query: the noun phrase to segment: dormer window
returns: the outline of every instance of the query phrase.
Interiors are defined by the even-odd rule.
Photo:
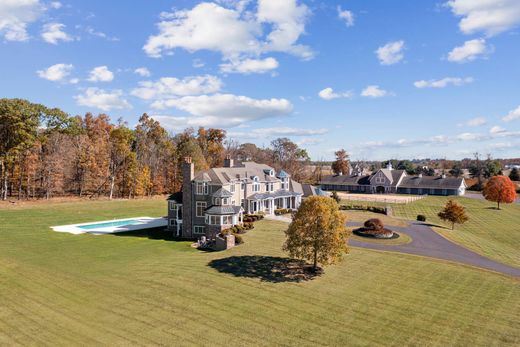
[[[207,182],[196,182],[196,188],[195,193],[198,195],[207,195],[209,191],[209,187]]]

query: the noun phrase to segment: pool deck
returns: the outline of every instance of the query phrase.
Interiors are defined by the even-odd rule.
[[[85,223],[56,226],[51,226],[52,229],[57,232],[64,232],[74,234],[88,234],[99,235],[119,233],[152,228],[165,227],[167,226],[167,219],[162,217],[158,218],[146,217],[132,217],[132,218],[108,220]],[[119,222],[123,222],[126,221],[130,221],[134,224],[114,226],[106,226],[98,228],[88,229],[82,229],[81,226],[85,226],[95,224]]]

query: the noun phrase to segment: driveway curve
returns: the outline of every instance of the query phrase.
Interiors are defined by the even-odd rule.
[[[456,262],[497,272],[516,277],[520,277],[520,269],[497,262],[473,252],[463,247],[456,244],[441,236],[425,224],[412,222],[409,227],[404,228],[400,227],[391,227],[391,229],[408,235],[412,238],[412,242],[402,245],[386,245],[352,240],[348,241],[351,246],[377,250],[390,251],[424,256]],[[348,226],[359,226],[362,224],[356,223],[348,223]]]

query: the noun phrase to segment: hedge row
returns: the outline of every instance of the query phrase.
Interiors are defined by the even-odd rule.
[[[283,208],[279,208],[281,209],[277,209],[274,211],[275,215],[282,215],[287,214],[292,212],[292,210],[291,209]]]
[[[341,205],[339,210],[361,210],[366,211],[383,214],[386,214],[386,209],[383,207],[370,206],[358,205]]]

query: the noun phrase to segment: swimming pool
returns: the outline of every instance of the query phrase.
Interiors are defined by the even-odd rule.
[[[86,230],[99,229],[99,228],[116,227],[130,225],[134,225],[142,223],[143,222],[135,219],[130,219],[132,220],[124,220],[105,222],[96,223],[83,225],[77,225],[78,228]]]
[[[145,229],[166,227],[168,223],[166,218],[136,217],[132,218],[85,223],[73,224],[69,225],[53,226],[51,227],[54,231],[75,234],[83,234],[85,233],[97,235],[118,233]]]

